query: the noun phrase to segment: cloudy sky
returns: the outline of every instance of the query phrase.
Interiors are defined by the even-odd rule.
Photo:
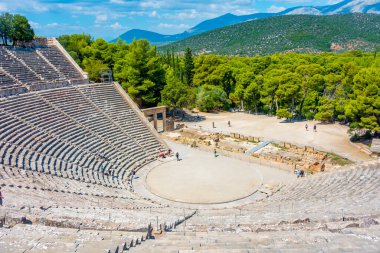
[[[0,0],[0,13],[5,12],[17,13],[27,16],[35,30],[36,34],[44,36],[58,36],[62,34],[81,33],[89,33],[96,38],[100,37],[109,40],[126,31],[135,28],[154,31],[165,34],[174,34],[186,30],[204,20],[216,17],[227,13],[231,13],[239,15],[250,14],[258,12],[278,12],[286,8],[303,5],[325,5],[338,2],[340,0],[224,0],[120,0],[17,0]]]

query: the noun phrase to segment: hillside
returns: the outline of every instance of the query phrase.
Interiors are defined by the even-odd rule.
[[[292,15],[273,17],[250,21],[218,29],[191,37],[159,48],[162,52],[172,48],[177,52],[183,51],[185,48],[190,47],[194,53],[209,53],[231,55],[261,55],[287,51],[308,52],[333,51],[342,51],[358,49],[364,51],[372,51],[376,48],[380,47],[380,15],[376,14],[355,14],[333,15],[326,16],[304,15]]]
[[[297,15],[301,14],[318,15],[346,14],[351,13],[380,13],[380,0],[345,0],[335,4],[323,6],[301,6],[293,7],[277,13],[257,13],[246,15],[236,15],[229,13],[212,19],[206,20],[187,30],[179,34],[169,35],[160,34],[145,30],[135,29],[130,30],[120,35],[119,38],[129,43],[135,38],[138,39],[146,39],[153,44],[160,45],[178,41],[201,33],[228,26],[248,21],[275,16],[288,15]],[[117,41],[117,38],[111,41],[112,42]]]

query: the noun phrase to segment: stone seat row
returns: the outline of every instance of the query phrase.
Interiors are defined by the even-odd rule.
[[[365,215],[375,215],[379,214],[380,206],[380,182],[379,178],[380,172],[378,163],[371,165],[361,165],[345,170],[325,173],[307,178],[298,180],[284,187],[278,192],[266,199],[241,206],[237,209],[215,210],[201,210],[200,214],[187,222],[188,227],[195,231],[199,231],[205,227],[213,227],[217,230],[222,230],[241,224],[249,226],[253,226],[257,224],[275,224],[292,220],[307,218],[314,221],[341,219],[343,217],[355,217]]]
[[[154,136],[150,140],[154,143],[150,146],[146,145],[146,150],[138,144],[140,136],[131,137],[120,125],[113,122],[112,118],[100,109],[74,87],[63,89],[59,89],[28,94],[0,101],[1,126],[0,135],[3,144],[0,155],[2,164],[19,168],[25,167],[32,170],[50,173],[61,176],[72,177],[78,180],[87,180],[91,182],[102,182],[113,186],[121,185],[127,181],[133,169],[137,168],[157,156],[158,150],[162,147]],[[152,135],[148,129],[144,129],[147,135]],[[84,109],[78,113],[78,107]],[[86,119],[84,115],[89,115]]]
[[[52,46],[33,48],[21,48],[0,46],[0,97],[5,97],[28,92],[28,89],[34,90],[45,89],[44,87],[52,87],[56,85],[60,86],[65,85],[68,83],[86,83],[85,77],[82,74],[66,57],[56,46]]]
[[[5,48],[6,51],[10,54],[11,54],[26,65],[30,67],[36,74],[40,76],[42,80],[64,80],[65,78],[60,72],[53,68],[53,66],[43,59],[34,49],[18,48]]]

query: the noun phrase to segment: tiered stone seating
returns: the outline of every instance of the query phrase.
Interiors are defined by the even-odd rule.
[[[38,55],[34,49],[18,48],[9,48],[8,50],[32,69],[35,73],[39,74],[42,78],[42,80],[48,81],[52,81],[65,79],[58,71],[51,66],[50,66],[48,62],[47,62]]]
[[[259,233],[245,232],[236,233],[226,232],[188,232],[185,234],[181,232],[170,233],[157,240],[147,242],[136,248],[130,251],[135,252],[154,253],[158,252],[173,253],[192,253],[196,252],[209,253],[219,253],[276,252],[332,252],[336,253],[345,252],[378,252],[379,244],[376,240],[370,240],[366,238],[378,238],[378,231],[368,229],[363,232],[362,230],[353,228],[342,229],[342,233],[334,233],[325,230],[307,231],[263,231]]]
[[[5,224],[4,228],[0,228],[0,236],[3,240],[0,244],[0,252],[17,252],[25,246],[25,237],[32,243],[37,235],[41,240],[41,247],[47,243],[43,248],[35,252],[54,252],[58,250],[62,252],[72,252],[71,246],[73,242],[70,238],[75,237],[88,230],[98,235],[105,233],[113,235],[119,234],[120,242],[115,236],[109,241],[105,238],[99,241],[78,237],[76,252],[96,252],[103,249],[112,249],[112,253],[119,246],[124,244],[127,237],[129,246],[133,236],[136,244],[136,236],[145,238],[148,224],[173,224],[182,219],[183,210],[165,207],[148,199],[143,199],[128,191],[92,184],[85,183],[32,171],[18,169],[6,166],[0,166],[0,184],[4,199],[3,205],[0,209],[0,223]],[[25,217],[33,224],[41,224],[28,226],[18,225],[21,217]],[[40,228],[45,229],[42,225],[47,225],[48,234],[43,231],[38,232]],[[64,228],[64,236],[58,236],[60,228]],[[19,229],[25,231],[27,235],[23,237],[23,232],[18,233]],[[190,210],[185,212],[186,216],[190,214]],[[140,231],[138,233],[122,231]],[[59,244],[64,248],[55,248]],[[81,251],[85,248],[89,251]]]
[[[125,169],[128,170],[133,165],[136,167],[143,165],[146,161],[154,159],[154,157],[151,150],[147,150],[138,142],[144,140],[144,135],[139,138],[133,138],[111,119],[108,113],[95,105],[92,100],[87,99],[82,93],[75,88],[68,88],[66,89],[46,91],[41,93],[42,97],[52,103],[79,123],[90,129],[101,138],[126,153],[125,158],[127,158],[129,162],[125,163],[122,161]],[[116,172],[118,176],[125,177],[125,173],[117,170]],[[118,117],[124,118],[125,114]],[[155,157],[158,153],[156,150]],[[146,130],[151,136],[152,134]]]
[[[40,48],[26,48],[10,47],[0,46],[0,97],[12,96],[30,91],[49,89],[88,82],[82,74],[66,57],[55,45],[51,45]]]
[[[290,221],[307,218],[311,220],[327,220],[340,219],[344,216],[353,217],[377,213],[380,207],[380,198],[379,194],[380,188],[380,176],[379,163],[371,165],[364,165],[346,170],[323,174],[301,179],[296,182],[286,186],[272,196],[262,201],[246,205],[241,207],[237,210],[205,210],[201,212],[201,216],[197,216],[191,219],[188,223],[188,229],[198,231],[208,227],[214,227],[221,230],[234,227],[238,224],[244,224],[248,230],[255,230],[257,225],[264,224],[276,224],[283,221]]]
[[[82,87],[80,89],[83,93],[110,117],[121,128],[129,135],[136,140],[136,142],[151,154],[156,154],[162,147],[158,141],[149,131],[146,125],[144,125],[135,112],[115,89],[112,84],[101,84]]]
[[[104,174],[100,173],[101,167],[105,170],[111,166],[110,162],[97,156],[95,148],[100,147],[104,147],[107,145],[84,129],[77,127],[75,122],[50,106],[45,102],[34,95],[30,94],[13,98],[2,102],[0,107],[3,109],[1,127],[2,163],[10,166],[48,173],[61,176],[72,177],[79,180],[89,180],[92,182],[111,184],[108,179],[99,181]]]
[[[36,50],[40,53],[48,60],[62,73],[63,73],[66,78],[72,80],[83,79],[83,77],[81,74],[59,50],[54,46],[49,46],[45,47],[38,47]]]
[[[350,168],[339,171],[324,173],[300,179],[295,182],[285,186],[268,198],[258,202],[246,204],[235,208],[214,209],[202,207],[195,216],[186,222],[156,241],[151,241],[134,250],[134,252],[280,252],[354,252],[358,251],[371,252],[377,252],[380,246],[379,241],[373,238],[379,238],[380,200],[380,167],[378,162],[366,163],[368,164],[355,165]]]
[[[82,253],[105,252],[111,251],[113,253],[118,249],[118,252],[122,252],[123,248],[137,247],[136,243],[141,245],[141,239],[145,240],[145,234],[141,232],[130,232],[116,231],[111,233],[107,231],[102,231],[82,230],[66,228],[60,228],[37,225],[18,225],[8,230],[0,228],[0,237],[2,238],[2,242],[0,245],[0,252],[29,252],[42,253],[65,252],[70,253],[75,252]]]
[[[16,81],[11,78],[5,74],[5,73],[0,70],[0,89],[6,89],[16,87],[21,87],[21,84],[16,82]]]
[[[110,115],[108,111],[104,111],[89,97],[84,96],[76,87],[71,87],[30,93],[0,101],[0,158],[1,164],[78,180],[93,183],[116,187],[123,187],[127,184],[132,171],[138,169],[146,163],[155,159],[161,146],[157,140],[139,120],[132,109],[118,116],[121,123],[131,118],[129,114],[135,117],[133,126],[140,126],[140,134],[131,136],[127,130],[128,126],[123,126],[113,120],[116,115]],[[121,105],[121,102],[115,105],[109,104],[114,107]]]
[[[30,84],[42,81],[42,79],[36,74],[29,69],[18,60],[8,53],[5,47],[0,47],[0,68],[1,68],[5,71],[10,74],[16,79],[20,82],[24,84]]]

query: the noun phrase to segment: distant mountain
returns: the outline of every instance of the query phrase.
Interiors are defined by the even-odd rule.
[[[314,7],[316,6],[297,7],[286,10],[282,13],[289,15],[290,14],[299,14],[322,15],[344,14],[355,13],[374,13],[380,14],[380,0],[345,0],[333,5],[324,6],[320,6]]]
[[[351,14],[328,15],[324,16],[318,15],[286,15],[255,20],[228,26],[193,36],[188,38],[165,46],[159,47],[159,51],[165,51],[173,48],[175,52],[183,52],[185,48],[189,47],[197,54],[208,53],[230,55],[262,55],[271,54],[279,52],[304,52],[311,53],[322,52],[355,50],[370,51],[380,48],[380,15],[376,14],[366,14],[357,13]]]
[[[314,15],[329,15],[333,14],[362,13],[376,13],[380,14],[380,0],[346,0],[336,4],[325,6],[303,6],[290,8],[278,13],[258,13],[247,15],[238,16],[230,13],[220,16],[216,18],[204,21],[190,29],[182,33],[173,35],[165,35],[144,30],[134,29],[127,32],[119,36],[119,38],[129,43],[135,38],[139,40],[143,38],[149,40],[152,44],[161,45],[166,44],[184,39],[194,35],[231,25],[262,18],[285,15],[305,14]],[[114,39],[113,42],[117,40],[118,39]]]

